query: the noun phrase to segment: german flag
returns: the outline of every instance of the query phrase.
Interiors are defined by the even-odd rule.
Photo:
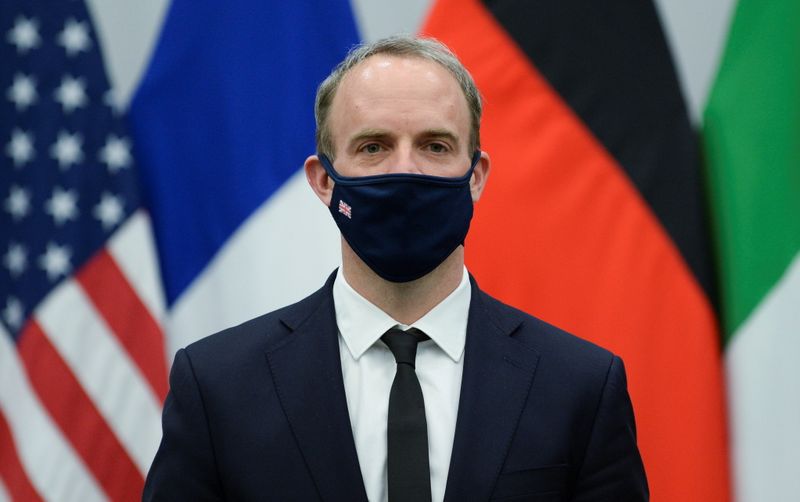
[[[466,247],[468,265],[484,289],[501,299],[613,351],[625,359],[637,422],[639,441],[654,501],[725,501],[730,499],[727,442],[720,343],[697,139],[690,124],[655,8],[650,1],[504,0],[441,0],[435,3],[421,32],[447,43],[471,71],[485,99],[481,146],[492,158],[493,168],[487,189],[479,204]]]

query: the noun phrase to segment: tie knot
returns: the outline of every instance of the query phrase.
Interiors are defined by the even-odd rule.
[[[397,364],[407,364],[413,367],[415,366],[415,360],[418,343],[430,339],[423,332],[415,328],[411,328],[407,331],[397,328],[391,328],[380,338],[388,347],[393,354]]]

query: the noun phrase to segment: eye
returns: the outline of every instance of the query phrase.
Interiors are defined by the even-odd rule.
[[[368,154],[376,154],[381,152],[382,150],[382,146],[377,143],[369,143],[361,147],[361,151]]]
[[[432,153],[445,153],[449,151],[449,147],[446,145],[442,143],[436,142],[435,142],[428,144],[427,147]]]

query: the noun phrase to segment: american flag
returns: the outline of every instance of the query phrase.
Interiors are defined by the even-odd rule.
[[[160,438],[160,409],[167,390],[167,365],[160,322],[164,309],[149,220],[141,208],[131,142],[114,102],[91,21],[82,2],[8,1],[0,5],[0,224],[0,500],[132,500],[140,497],[144,478]]]

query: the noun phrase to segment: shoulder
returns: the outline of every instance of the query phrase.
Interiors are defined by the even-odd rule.
[[[594,378],[604,378],[610,370],[622,362],[612,352],[598,345],[570,333],[552,324],[504,303],[475,287],[473,292],[478,312],[489,317],[505,332],[514,339],[539,355],[549,368],[557,368],[562,372],[569,372],[576,378],[581,375]]]
[[[187,346],[184,350],[194,366],[207,364],[222,369],[228,366],[236,366],[249,358],[258,357],[261,361],[264,352],[285,343],[290,339],[292,331],[299,326],[318,309],[332,307],[331,289],[335,271],[320,289],[303,299],[295,303],[252,319],[203,338]]]
[[[608,350],[580,338],[478,291],[476,298],[485,316],[495,316],[495,322],[503,325],[503,331],[518,342],[518,351],[526,347],[536,354],[535,374],[506,462],[514,476],[524,468],[529,471],[552,472],[561,465],[565,472],[564,478],[569,480],[561,490],[571,492],[575,499],[632,500],[648,500],[647,480],[637,445],[635,421],[622,360]]]

